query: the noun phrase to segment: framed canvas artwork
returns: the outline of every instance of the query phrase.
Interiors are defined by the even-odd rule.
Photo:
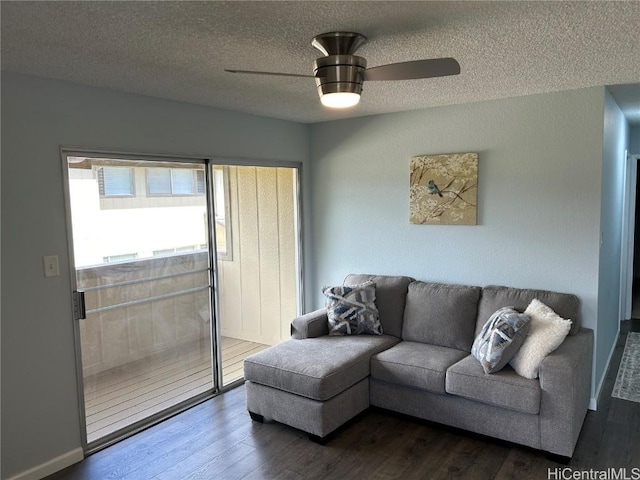
[[[457,153],[452,154],[425,155],[412,157],[410,161],[410,223],[415,224],[442,225],[477,225],[478,153]]]

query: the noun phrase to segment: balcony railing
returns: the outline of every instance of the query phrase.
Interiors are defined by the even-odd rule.
[[[170,351],[175,351],[190,344],[209,343],[211,334],[210,321],[208,257],[205,251],[185,254],[159,257],[135,261],[112,263],[76,269],[78,289],[85,291],[85,303],[87,318],[80,323],[82,342],[84,376],[95,374],[128,363]]]
[[[88,442],[92,441],[134,423],[213,387],[213,369],[212,364],[208,256],[206,252],[191,252],[183,254],[87,267],[77,269],[78,289],[85,291],[87,318],[80,321]],[[242,361],[250,354],[265,349],[266,345],[235,338],[222,337],[223,385],[243,377]]]

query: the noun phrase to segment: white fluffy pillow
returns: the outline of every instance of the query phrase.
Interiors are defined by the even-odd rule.
[[[537,299],[533,299],[523,314],[531,316],[529,332],[518,352],[511,360],[510,364],[519,375],[531,379],[537,378],[539,374],[539,366],[547,355],[559,347],[569,332],[572,324],[571,320],[561,318],[549,307]]]

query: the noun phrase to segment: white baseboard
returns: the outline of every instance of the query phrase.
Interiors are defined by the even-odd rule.
[[[47,476],[57,472],[65,468],[81,461],[84,459],[84,453],[82,448],[78,448],[50,460],[46,462],[14,476],[9,480],[39,480]]]
[[[618,332],[616,336],[608,356],[604,370],[601,378],[595,392],[594,393],[594,397],[591,398],[589,406],[589,409],[595,411],[597,410],[597,400],[599,399],[602,387],[609,369],[610,365],[617,343],[620,332],[620,330],[618,327]]]

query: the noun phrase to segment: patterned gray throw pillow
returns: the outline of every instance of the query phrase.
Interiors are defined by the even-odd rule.
[[[511,307],[504,307],[495,312],[484,325],[480,333],[474,341],[472,348],[472,355],[480,361],[486,374],[494,373],[502,369],[516,354],[523,343],[529,330],[531,317],[516,311]]]
[[[329,335],[374,334],[379,336],[383,333],[378,310],[375,303],[375,292],[376,284],[370,281],[357,285],[345,285],[333,287],[324,287],[322,292],[325,296],[329,327]]]

